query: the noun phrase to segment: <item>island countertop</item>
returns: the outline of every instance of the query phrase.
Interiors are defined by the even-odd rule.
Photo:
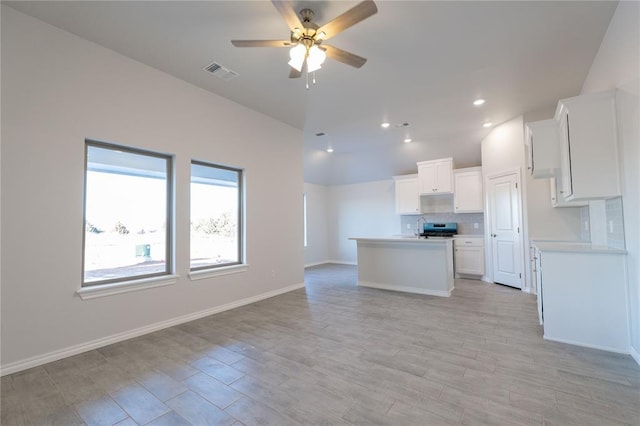
[[[352,237],[348,239],[350,240],[368,242],[393,242],[416,243],[431,243],[429,244],[438,243],[444,243],[453,241],[453,237],[430,237],[428,238],[412,236],[392,236],[388,237]]]
[[[450,296],[454,286],[453,269],[453,238],[447,237],[422,238],[412,237],[394,236],[390,237],[357,237],[349,238],[357,243],[358,286],[446,297]]]

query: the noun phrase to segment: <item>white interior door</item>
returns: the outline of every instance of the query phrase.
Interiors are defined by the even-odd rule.
[[[519,196],[516,174],[510,174],[489,179],[490,246],[492,251],[493,282],[518,288],[522,288],[521,267],[521,252],[519,215]]]

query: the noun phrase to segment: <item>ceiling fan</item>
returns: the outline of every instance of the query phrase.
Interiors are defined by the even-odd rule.
[[[300,78],[304,67],[310,73],[319,69],[327,56],[338,61],[357,68],[363,67],[367,59],[330,45],[324,44],[324,41],[330,39],[346,29],[377,13],[377,8],[373,0],[365,0],[322,26],[318,26],[313,20],[314,12],[307,8],[301,10],[299,18],[290,2],[285,0],[271,0],[273,4],[286,22],[291,32],[290,40],[232,40],[231,43],[236,47],[291,47],[289,64],[291,68],[289,78]]]

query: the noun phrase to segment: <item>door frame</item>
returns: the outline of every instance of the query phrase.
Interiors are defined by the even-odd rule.
[[[524,207],[523,201],[525,192],[522,183],[521,168],[517,167],[485,175],[483,180],[485,190],[484,193],[484,199],[485,213],[484,217],[485,227],[485,275],[482,280],[493,284],[493,253],[491,239],[491,225],[492,213],[490,208],[489,195],[489,181],[492,179],[511,175],[515,175],[517,188],[517,203],[519,208],[518,215],[520,230],[520,242],[517,246],[519,251],[518,255],[520,259],[521,279],[520,277],[521,290],[527,292],[530,287],[526,266],[528,261],[526,247],[528,238],[525,238],[526,234]]]

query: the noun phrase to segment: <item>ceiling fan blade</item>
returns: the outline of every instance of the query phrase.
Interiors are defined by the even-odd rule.
[[[303,29],[303,26],[297,14],[292,5],[289,1],[283,0],[271,0],[274,6],[282,16],[286,22],[289,28],[293,33],[295,29]]]
[[[325,49],[328,57],[356,68],[360,68],[366,63],[367,59],[346,51],[335,47],[330,45],[322,44],[321,47]]]
[[[292,41],[282,40],[230,40],[234,47],[288,47],[293,45]]]
[[[324,41],[335,36],[346,29],[377,13],[377,8],[373,0],[365,0],[319,28],[317,32],[323,32],[326,34],[323,38]]]
[[[289,78],[300,78],[302,74],[302,72],[297,70],[293,68],[291,68],[290,71]]]

